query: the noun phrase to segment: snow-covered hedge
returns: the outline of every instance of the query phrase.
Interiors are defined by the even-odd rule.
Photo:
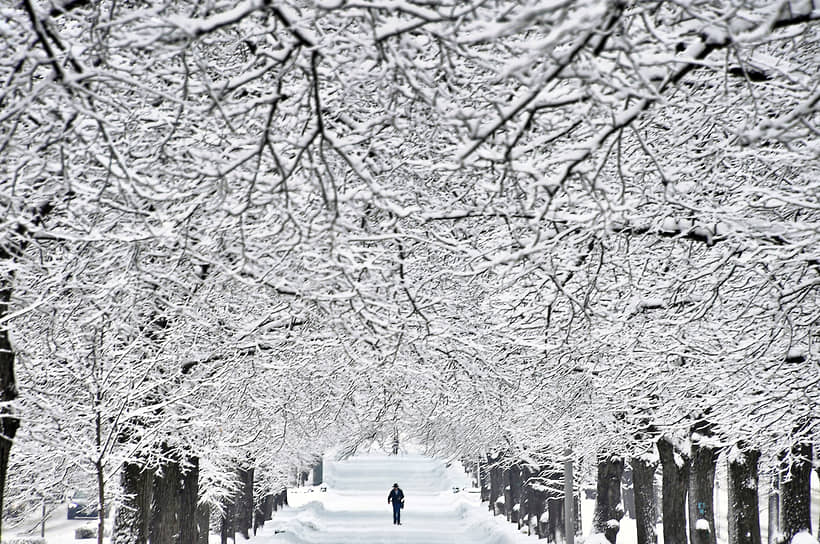
[[[97,526],[83,526],[75,529],[75,540],[86,539],[97,539]]]
[[[46,544],[46,540],[42,537],[26,536],[16,536],[9,539],[4,539],[1,544]]]

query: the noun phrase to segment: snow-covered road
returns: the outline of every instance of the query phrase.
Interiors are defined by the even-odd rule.
[[[327,491],[288,492],[292,508],[277,514],[273,522],[269,522],[257,538],[260,542],[300,544],[312,543],[321,544],[385,543],[404,544],[462,544],[468,542],[478,544],[509,544],[538,541],[517,533],[513,526],[491,516],[486,507],[479,502],[478,494],[467,492],[471,482],[458,463],[448,468],[441,460],[410,454],[397,456],[363,455],[339,462],[325,462],[324,474]],[[387,496],[394,481],[399,483],[406,495],[406,506],[402,513],[402,526],[393,526],[391,509],[387,502]]]

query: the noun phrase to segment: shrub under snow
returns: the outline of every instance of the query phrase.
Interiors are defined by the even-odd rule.
[[[75,540],[88,539],[97,539],[97,526],[85,525],[87,526],[82,526],[75,529]]]

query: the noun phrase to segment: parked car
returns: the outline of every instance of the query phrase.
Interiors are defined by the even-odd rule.
[[[85,490],[77,490],[72,494],[68,504],[67,515],[67,519],[84,518],[98,518],[98,503],[95,495]]]

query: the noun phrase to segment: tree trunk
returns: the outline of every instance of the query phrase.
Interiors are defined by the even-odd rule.
[[[810,506],[811,502],[810,486],[812,463],[812,445],[808,443],[798,443],[791,447],[791,456],[785,456],[781,469],[781,509],[783,538],[788,542],[796,534],[802,531],[811,532]]]
[[[497,516],[498,512],[496,503],[499,497],[503,497],[502,469],[497,464],[501,456],[489,459],[490,465],[490,495],[489,507]]]
[[[186,468],[181,480],[181,490],[179,510],[179,540],[180,544],[197,544],[198,540],[198,520],[197,516],[199,463],[198,457],[190,457]]]
[[[238,473],[241,484],[240,490],[236,502],[236,529],[246,540],[250,539],[250,531],[252,524],[253,510],[254,506],[253,495],[253,490],[254,468],[240,469]]]
[[[531,518],[529,523],[535,528],[535,532],[539,539],[546,538],[546,531],[542,523],[542,516],[546,510],[546,503],[547,497],[546,492],[546,488],[541,481],[534,479],[543,475],[543,471],[539,471],[537,474],[533,474],[527,484],[528,490],[528,512]]]
[[[105,533],[105,522],[106,518],[105,513],[106,509],[105,494],[105,478],[103,464],[99,457],[95,462],[95,468],[97,483],[98,520],[97,521],[97,544],[103,544]],[[97,412],[97,443],[99,446],[99,432],[100,428],[99,421],[99,412]]]
[[[519,503],[520,495],[520,468],[515,463],[502,471],[502,479],[504,498],[504,513],[509,522],[517,523],[518,513],[515,509],[515,505]]]
[[[700,544],[717,544],[714,514],[714,489],[716,468],[720,449],[709,444],[710,433],[701,428],[701,433],[693,432],[691,450],[691,472],[688,489],[689,526],[690,542]],[[698,520],[705,520],[709,527],[708,534],[704,527],[697,531]],[[703,541],[706,534],[707,540]]]
[[[253,516],[253,535],[256,536],[258,528],[263,527],[265,522],[264,511],[264,503],[262,502],[256,503],[255,501]]]
[[[776,473],[770,476],[770,485],[768,499],[768,525],[767,544],[778,544],[777,536],[780,532],[780,493],[779,474]]]
[[[488,463],[480,458],[478,463],[479,469],[480,498],[482,502],[490,502],[490,471]]]
[[[728,453],[728,501],[729,505],[728,520],[728,544],[761,544],[761,537],[758,504],[758,461],[761,454],[755,450],[744,450],[744,444],[736,444]]]
[[[512,506],[513,506],[511,496],[510,473],[509,467],[502,470],[502,492],[504,499],[504,504],[503,513],[509,522]]]
[[[520,465],[515,464],[509,468],[510,501],[510,504],[508,508],[510,522],[518,524],[521,508],[521,488],[522,484],[521,479],[521,470]]]
[[[532,534],[531,523],[531,489],[530,480],[535,474],[535,468],[528,464],[523,464],[521,470],[521,508],[519,514],[519,521],[518,525],[519,529],[526,524],[528,535]]]
[[[111,541],[112,544],[146,544],[148,540],[150,513],[152,498],[152,484],[153,478],[152,471],[145,469],[138,463],[124,463],[121,473],[121,485],[123,496],[122,502],[116,513]]]
[[[180,530],[179,519],[182,490],[181,478],[182,476],[179,461],[165,461],[154,476],[153,483],[153,497],[151,509],[150,534],[151,543],[180,544]]]
[[[686,509],[686,498],[690,467],[689,453],[676,448],[668,438],[662,438],[657,441],[657,446],[662,466],[663,487],[662,498],[663,532],[665,544],[687,544]]]
[[[197,531],[197,544],[208,544],[210,532],[210,517],[211,509],[209,505],[205,504],[199,504],[196,509]]]
[[[8,328],[2,327],[0,331],[0,402],[3,406],[0,410],[0,512],[3,512],[5,484],[7,479],[9,459],[13,440],[19,427],[20,421],[7,406],[18,397],[14,369],[15,357],[10,341]],[[0,320],[8,314],[11,295],[11,279],[7,277],[0,279]],[[5,250],[0,247],[0,258],[4,261],[11,258]],[[0,535],[2,535],[2,522],[0,518]]]
[[[320,485],[323,481],[323,461],[320,457],[313,467],[313,482],[312,482],[314,486]]]
[[[816,470],[818,481],[820,481],[820,467],[819,465],[816,469]],[[820,516],[818,519],[818,530],[820,533]]]
[[[635,506],[634,476],[632,466],[625,464],[624,471],[622,475],[622,499],[625,512],[625,517],[636,519]]]
[[[637,544],[657,544],[656,526],[657,522],[657,499],[654,486],[655,473],[658,465],[658,460],[653,456],[646,455],[631,458],[630,463],[632,467],[634,492]]]
[[[264,517],[265,521],[269,521],[273,519],[272,518],[274,507],[274,496],[270,494],[265,496],[264,503]]]
[[[565,514],[565,499],[564,494],[560,490],[564,481],[564,476],[563,472],[551,467],[542,472],[547,481],[545,510],[547,515],[544,533],[545,537],[550,541],[554,543],[561,543],[565,542],[565,529],[566,525]]]
[[[554,543],[561,543],[565,541],[565,519],[564,498],[557,493],[549,492],[547,503],[547,513],[548,517],[546,537]]]
[[[608,455],[603,457],[599,457],[598,464],[596,505],[592,524],[594,533],[605,533],[611,519],[620,522],[624,514],[620,504],[621,500],[621,478],[624,467],[624,461],[622,457],[615,455]]]
[[[236,497],[235,494],[227,499],[223,506],[223,511],[220,522],[220,540],[221,544],[228,544],[228,539],[235,540],[235,525],[236,503]]]

